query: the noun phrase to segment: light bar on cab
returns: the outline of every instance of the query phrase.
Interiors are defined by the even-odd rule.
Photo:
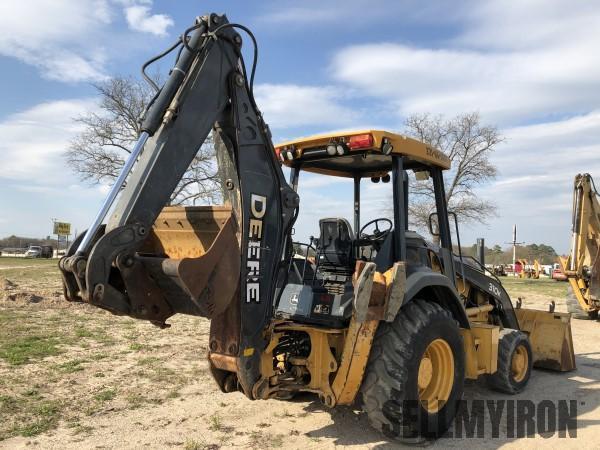
[[[348,146],[351,150],[370,148],[374,146],[374,140],[372,134],[362,134],[358,135],[350,136],[347,142]]]
[[[287,147],[279,148],[275,148],[275,152],[279,160],[283,162],[287,160],[290,161],[294,159],[296,155],[296,151],[294,147],[293,146],[289,147],[285,146]]]

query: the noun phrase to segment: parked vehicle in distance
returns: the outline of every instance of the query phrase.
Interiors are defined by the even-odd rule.
[[[556,281],[567,281],[567,277],[564,273],[560,268],[556,268],[552,270],[551,277],[553,279]]]
[[[42,250],[41,246],[30,246],[25,253],[25,257],[28,258],[37,258],[41,257],[42,251]]]
[[[24,254],[25,258],[52,258],[53,254],[53,246],[30,246]]]
[[[507,276],[507,274],[506,269],[504,264],[500,264],[500,265],[493,266],[493,271],[494,275],[499,276]]]

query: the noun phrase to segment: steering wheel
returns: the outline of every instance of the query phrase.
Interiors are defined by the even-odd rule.
[[[368,222],[360,229],[359,236],[360,239],[364,239],[373,242],[383,242],[393,227],[393,224],[391,220],[386,218],[378,218]],[[375,223],[375,228],[373,232],[369,234],[364,232],[367,228]],[[387,228],[382,230],[379,229],[379,222],[387,224]]]

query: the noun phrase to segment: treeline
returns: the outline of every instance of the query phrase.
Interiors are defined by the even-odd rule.
[[[517,246],[516,251],[516,259],[527,259],[531,264],[536,258],[542,264],[552,264],[556,262],[558,255],[553,247],[543,244],[531,244],[523,246]],[[512,247],[503,248],[499,245],[495,245],[491,248],[485,247],[484,256],[485,254],[485,263],[497,265],[502,264],[511,264],[513,256]],[[477,257],[477,245],[469,247],[463,248],[463,254],[469,256]]]
[[[532,265],[536,258],[542,264],[553,264],[557,262],[558,255],[553,247],[543,244],[531,244],[524,246],[517,246],[516,259],[527,259]],[[512,264],[512,247],[502,248],[499,244],[492,247],[485,247],[485,263],[494,265],[507,264]],[[463,256],[471,256],[477,259],[477,246],[473,245],[469,247],[462,247]],[[294,245],[294,250],[296,254],[302,255],[306,255],[306,247],[302,246]],[[310,256],[314,256],[314,253],[311,249]],[[458,248],[456,247],[453,252],[457,253]]]

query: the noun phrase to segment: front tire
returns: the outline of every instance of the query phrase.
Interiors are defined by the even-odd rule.
[[[487,376],[487,383],[490,388],[497,391],[509,394],[515,394],[523,390],[527,384],[531,375],[533,359],[531,346],[527,335],[519,330],[509,329],[501,329],[498,345],[498,357],[497,372]]]
[[[465,359],[463,343],[457,324],[449,312],[437,304],[426,300],[415,299],[402,309],[392,323],[381,323],[374,341],[361,390],[363,408],[372,426],[390,438],[413,442],[441,436],[451,425],[463,393],[465,370]]]

